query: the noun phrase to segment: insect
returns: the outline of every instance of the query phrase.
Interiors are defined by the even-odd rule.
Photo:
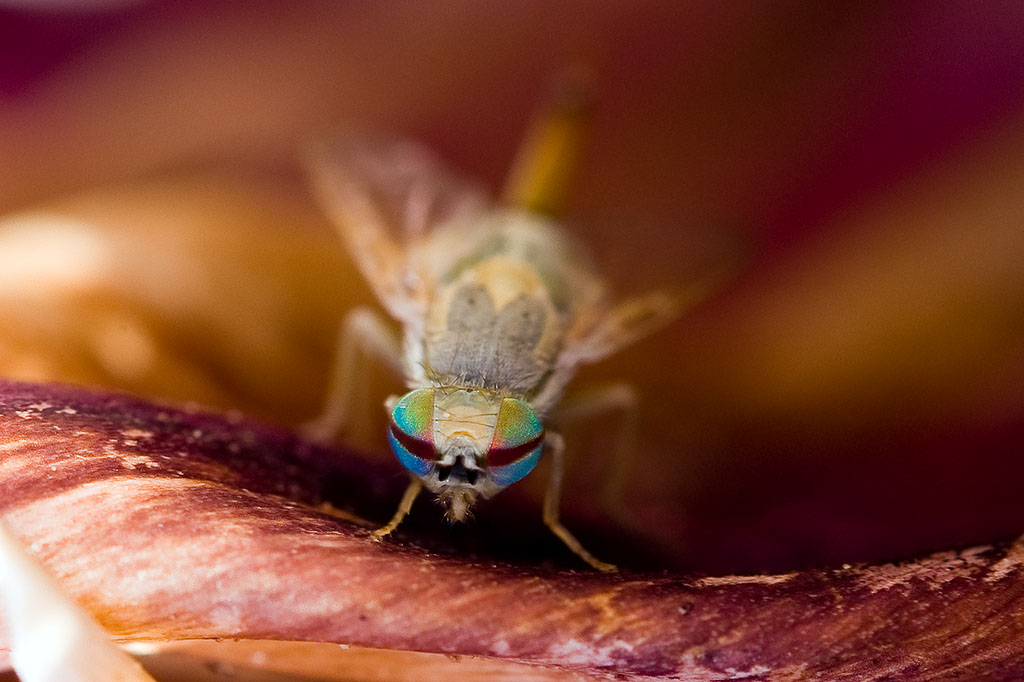
[[[400,345],[378,314],[366,308],[350,312],[341,328],[333,385],[324,415],[314,426],[321,436],[337,432],[353,402],[350,387],[359,353],[376,356],[404,378],[409,392],[385,401],[390,420],[388,438],[393,453],[410,474],[410,483],[391,521],[374,533],[379,540],[397,528],[424,487],[438,496],[450,521],[464,521],[478,500],[490,498],[531,473],[543,455],[552,460],[542,516],[547,526],[577,555],[599,571],[616,568],[592,556],[559,520],[559,500],[564,464],[564,439],[546,425],[579,366],[598,361],[677,316],[682,299],[660,291],[615,303],[583,248],[542,210],[564,177],[574,144],[573,113],[560,104],[540,122],[520,158],[505,206],[494,203],[480,187],[447,169],[425,149],[411,142],[347,138],[324,143],[313,153],[313,176],[320,198],[354,260],[386,312],[403,326]],[[628,394],[612,392],[591,402],[598,407],[631,408]]]

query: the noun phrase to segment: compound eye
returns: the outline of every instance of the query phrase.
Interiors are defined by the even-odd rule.
[[[406,394],[396,403],[392,411],[389,432],[389,443],[395,455],[406,468],[418,476],[425,476],[432,468],[436,457],[433,439],[434,389],[417,389]]]
[[[544,437],[544,429],[532,407],[524,401],[513,398],[504,398],[500,406],[497,423],[487,459],[489,477],[497,484],[507,486],[523,478],[535,468],[543,449]]]

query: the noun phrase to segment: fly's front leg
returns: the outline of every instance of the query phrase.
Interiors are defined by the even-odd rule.
[[[611,413],[618,413],[620,417],[610,447],[604,451],[606,462],[599,498],[602,508],[618,521],[628,525],[628,516],[623,507],[622,494],[635,461],[638,420],[638,399],[635,389],[627,383],[613,383],[575,392],[567,396],[559,406],[553,417],[560,424],[577,421],[590,420]]]
[[[559,520],[559,514],[562,480],[564,468],[564,441],[560,434],[548,431],[545,440],[545,446],[549,450],[551,458],[551,468],[544,500],[543,511],[544,524],[573,552],[593,568],[606,572],[617,571],[617,566],[599,560],[586,550],[578,540]]]
[[[378,360],[396,376],[402,376],[401,350],[399,342],[383,317],[372,308],[358,306],[346,314],[339,328],[336,351],[331,367],[327,395],[323,411],[319,417],[303,426],[303,431],[311,438],[324,442],[332,441],[342,432],[350,421],[356,400],[361,368],[367,358]],[[419,480],[413,480],[404,495],[398,509],[389,523],[373,532],[374,539],[381,539],[395,529],[408,513],[421,488]],[[371,526],[375,524],[325,503],[320,511],[357,524]]]
[[[303,431],[314,440],[329,442],[333,440],[343,431],[350,421],[355,404],[357,381],[360,376],[360,361],[369,357],[379,361],[398,377],[402,377],[402,367],[400,343],[382,316],[371,308],[357,307],[348,312],[340,325],[335,355],[330,372],[327,395],[323,411],[319,417],[303,426]]]
[[[375,540],[381,540],[392,532],[408,514],[412,506],[422,489],[422,484],[419,479],[413,478],[405,491],[398,507],[392,518],[385,526],[373,531],[372,536]]]

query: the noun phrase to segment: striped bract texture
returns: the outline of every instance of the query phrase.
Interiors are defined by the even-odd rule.
[[[484,657],[532,667],[537,678],[669,678],[691,680],[1018,680],[1024,678],[1024,540],[931,555],[901,564],[858,565],[784,574],[706,577],[660,573],[612,575],[499,563],[433,552],[405,541],[374,543],[365,528],[320,506],[329,497],[333,508],[367,509],[374,494],[394,495],[403,482],[348,453],[317,447],[286,431],[241,417],[156,405],[134,398],[64,386],[0,382],[0,515],[67,591],[120,640],[214,638],[300,640]]]

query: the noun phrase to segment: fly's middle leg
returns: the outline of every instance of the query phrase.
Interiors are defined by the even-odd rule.
[[[381,315],[368,307],[357,307],[348,312],[340,325],[335,355],[330,371],[327,394],[323,410],[319,417],[303,425],[303,432],[314,440],[329,442],[335,439],[349,424],[357,406],[358,390],[367,358],[378,361],[397,377],[402,377],[401,347],[398,339]]]
[[[605,415],[619,414],[610,445],[603,453],[605,464],[599,496],[601,507],[618,522],[628,526],[629,517],[623,503],[623,493],[635,461],[638,425],[638,399],[636,390],[629,384],[617,382],[577,391],[567,396],[559,406],[553,416],[558,423],[563,425],[570,422],[593,420]]]
[[[599,560],[583,547],[579,540],[560,522],[559,515],[562,479],[564,468],[564,441],[560,435],[549,431],[546,437],[545,445],[550,453],[551,467],[543,507],[543,517],[545,525],[571,550],[584,561],[595,569],[606,572],[612,572],[618,570],[615,565]]]

